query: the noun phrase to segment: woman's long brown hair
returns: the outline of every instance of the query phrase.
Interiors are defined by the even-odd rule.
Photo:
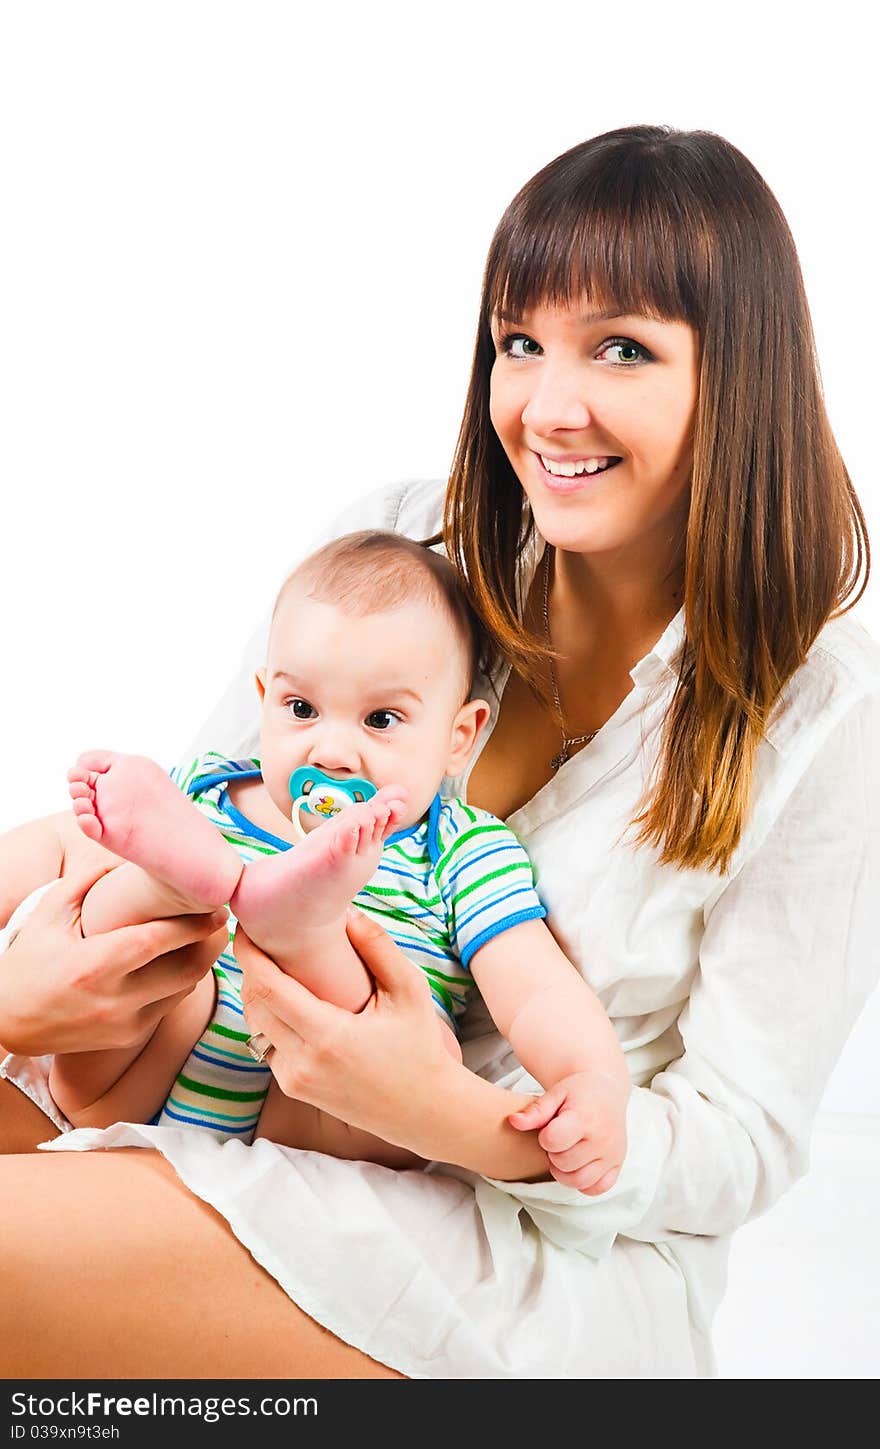
[[[446,499],[443,538],[447,552],[465,575],[490,641],[492,659],[507,658],[555,715],[547,684],[547,659],[558,655],[522,624],[517,584],[520,559],[534,532],[534,519],[489,417],[490,374],[496,356],[489,321],[498,310],[518,317],[535,305],[564,306],[585,298],[603,308],[686,322],[698,333],[701,357],[688,522],[683,542],[685,639],[656,767],[633,823],[637,842],[656,845],[663,863],[725,871],[747,819],[753,762],[771,710],[828,618],[854,607],[868,582],[870,552],[864,516],[832,434],[822,396],[813,331],[794,242],[778,203],[755,168],[733,145],[711,133],[642,125],[617,130],[579,144],[544,167],[516,195],[496,228],[486,263],[472,373]]]

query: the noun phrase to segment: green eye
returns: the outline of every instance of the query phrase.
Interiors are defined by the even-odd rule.
[[[622,338],[613,338],[603,343],[598,355],[604,357],[616,351],[619,356],[608,359],[614,364],[632,367],[646,361],[650,361],[652,356],[646,348],[630,339]]]

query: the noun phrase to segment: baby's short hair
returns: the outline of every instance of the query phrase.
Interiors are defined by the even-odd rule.
[[[284,581],[274,605],[273,621],[283,597],[294,583],[304,588],[309,597],[335,604],[357,617],[392,609],[414,600],[438,603],[445,612],[464,649],[467,665],[467,699],[473,690],[476,673],[484,666],[485,635],[462,578],[448,558],[404,535],[386,530],[361,530],[339,536],[309,555]]]

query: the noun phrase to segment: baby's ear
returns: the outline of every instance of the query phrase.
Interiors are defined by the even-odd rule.
[[[255,682],[260,701],[264,700],[266,683],[266,670],[264,666],[255,671]]]
[[[491,715],[491,708],[485,700],[477,699],[466,702],[460,709],[453,724],[450,753],[445,774],[451,777],[460,774],[468,762],[481,732]]]

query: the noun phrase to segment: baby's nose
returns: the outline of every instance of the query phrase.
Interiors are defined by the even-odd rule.
[[[327,772],[361,773],[362,763],[357,745],[350,732],[344,729],[327,727],[313,743],[308,758],[308,763]]]

